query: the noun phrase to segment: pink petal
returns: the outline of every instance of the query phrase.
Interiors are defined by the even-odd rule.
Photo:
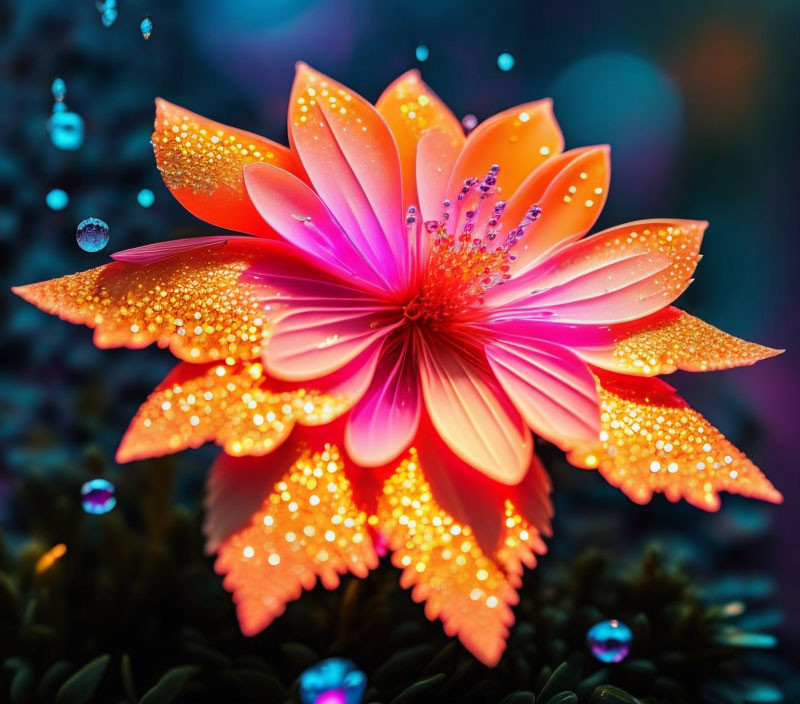
[[[385,350],[369,389],[350,414],[345,433],[345,446],[350,457],[359,465],[373,467],[384,465],[395,458],[410,445],[417,431],[422,406],[415,359],[407,342],[403,342],[394,349]]]
[[[255,207],[267,223],[271,226],[289,243],[303,252],[306,257],[330,273],[349,280],[355,279],[364,286],[380,292],[385,286],[383,279],[362,254],[335,220],[318,196],[304,183],[286,171],[264,164],[254,164],[245,168],[244,180],[249,195]]]
[[[374,108],[360,96],[300,62],[290,100],[289,131],[293,148],[299,156],[317,192],[334,215],[365,260],[383,279],[388,290],[403,292],[408,285],[409,265],[407,234],[403,222],[400,163],[397,148],[388,126]]]
[[[466,462],[493,479],[502,483],[512,485],[520,481],[527,470],[532,451],[530,433],[503,390],[483,364],[476,360],[468,359],[452,349],[443,345],[435,346],[427,343],[421,346],[421,361],[420,370],[425,403],[433,425],[453,452]]]
[[[566,451],[588,442],[596,442],[600,430],[599,403],[595,381],[587,365],[567,348],[545,341],[530,338],[525,321],[510,321],[492,326],[498,340],[485,347],[488,360],[498,380],[526,422],[534,432]]]
[[[253,243],[258,241],[251,237],[237,236],[211,236],[209,237],[199,237],[160,242],[120,251],[112,254],[111,258],[117,261],[145,264],[162,260],[177,254],[194,250],[225,245],[232,241],[240,241],[244,243]]]

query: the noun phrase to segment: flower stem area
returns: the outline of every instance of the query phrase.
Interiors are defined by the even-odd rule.
[[[325,657],[340,656],[352,659],[368,678],[366,702],[552,703],[587,702],[722,702],[777,701],[751,698],[754,692],[777,692],[769,684],[758,685],[746,634],[735,628],[735,606],[710,605],[701,601],[688,575],[668,565],[655,550],[647,550],[633,566],[621,566],[607,554],[592,549],[569,559],[552,554],[526,576],[507,651],[497,668],[487,669],[425,617],[423,611],[397,583],[397,573],[387,560],[365,580],[344,576],[342,588],[331,592],[318,587],[289,605],[285,614],[256,638],[241,636],[230,600],[202,547],[200,507],[190,510],[171,502],[177,472],[171,460],[156,460],[127,467],[117,489],[118,507],[103,516],[83,512],[78,489],[72,495],[56,482],[32,475],[20,480],[18,495],[35,539],[24,546],[2,546],[0,581],[0,698],[18,704],[29,702],[124,702],[150,704],[157,702],[299,702],[297,677]],[[634,633],[630,654],[619,664],[604,664],[594,658],[585,641],[588,629],[609,617],[626,623]],[[90,454],[90,466],[101,461]]]

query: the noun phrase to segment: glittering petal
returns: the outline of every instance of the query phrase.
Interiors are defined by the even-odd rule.
[[[512,272],[524,271],[543,255],[555,247],[578,239],[588,232],[597,219],[606,200],[610,176],[609,148],[604,146],[572,150],[547,161],[532,173],[509,200],[503,216],[504,221],[513,226],[521,222],[529,208],[535,204],[541,206],[542,214],[514,249],[516,258],[511,267]]]
[[[568,349],[544,340],[531,339],[526,333],[525,320],[493,325],[497,340],[486,346],[485,351],[490,364],[498,380],[526,422],[534,432],[565,450],[595,441],[600,431],[599,404],[594,378],[585,362]]]
[[[462,152],[454,168],[448,189],[448,193],[456,193],[465,179],[484,176],[493,164],[499,165],[501,169],[498,181],[504,198],[509,199],[530,173],[548,158],[561,152],[563,148],[563,137],[553,115],[551,101],[547,99],[514,107],[489,118],[469,134]]]
[[[464,136],[435,128],[426,131],[420,138],[416,157],[416,175],[418,190],[419,204],[423,221],[441,221],[444,209],[443,202],[448,195],[447,190],[451,172],[464,143]]]
[[[299,155],[315,189],[365,259],[384,278],[387,289],[398,292],[404,291],[408,284],[409,264],[407,235],[402,218],[402,189],[399,156],[392,134],[383,119],[368,102],[344,86],[300,63],[298,67],[290,101],[289,116],[289,130],[292,146]]]
[[[677,369],[689,371],[709,371],[750,365],[783,352],[737,338],[677,308],[670,307],[634,322],[602,327],[574,351],[592,364],[609,370],[645,376],[671,373]]]
[[[654,492],[663,492],[669,500],[676,501],[682,498],[705,510],[717,510],[720,505],[718,492],[725,491],[779,503],[783,498],[754,464],[714,427],[675,393],[674,389],[659,379],[635,377],[597,370],[601,408],[602,431],[599,445],[571,452],[568,460],[579,466],[598,469],[608,482],[617,486],[636,503],[647,503]]]
[[[160,347],[168,347],[179,358],[193,362],[257,358],[261,353],[261,345],[268,321],[263,311],[254,286],[240,280],[241,273],[264,255],[273,259],[281,255],[280,242],[234,236],[221,245],[218,238],[209,238],[210,246],[192,248],[169,257],[146,263],[116,262],[83,272],[43,282],[14,288],[14,292],[30,303],[69,322],[84,324],[95,330],[94,343],[101,348],[125,347],[142,348],[156,341]]]
[[[405,342],[393,346],[387,345],[370,387],[349,415],[345,435],[345,445],[348,455],[359,465],[372,467],[384,465],[394,459],[411,444],[419,425],[422,403],[415,362],[409,343]]]
[[[424,132],[433,128],[444,133],[454,144],[464,144],[463,131],[459,121],[446,106],[421,79],[418,70],[411,70],[399,77],[385,90],[376,103],[376,109],[386,121],[394,137],[399,152],[402,174],[404,208],[413,205],[422,205],[422,187],[418,201],[417,176],[417,149]],[[448,171],[445,175],[445,182],[449,175]]]
[[[231,455],[263,455],[271,452],[287,438],[295,422],[310,419],[311,423],[329,422],[353,406],[354,400],[341,394],[334,395],[314,387],[294,389],[275,390],[265,376],[260,362],[225,364],[190,364],[184,362],[177,366],[146,400],[132,421],[117,452],[117,462],[126,462],[198,447],[213,440]]]
[[[418,602],[425,601],[425,614],[430,620],[440,619],[448,636],[457,636],[465,647],[489,667],[499,662],[514,617],[510,607],[518,601],[518,596],[499,566],[481,551],[469,527],[456,522],[435,503],[414,451],[386,483],[378,511],[379,525],[387,534],[392,555],[392,563],[403,570],[400,581],[403,588],[412,588],[412,598]]]
[[[290,244],[303,252],[306,257],[329,273],[350,280],[354,280],[369,288],[379,291],[383,288],[383,282],[378,272],[372,269],[335,220],[317,195],[305,184],[294,176],[280,169],[258,163],[244,169],[245,186],[254,205],[266,222],[270,225]]]
[[[602,324],[628,321],[653,313],[667,306],[685,290],[699,258],[699,249],[706,223],[691,221],[675,221],[654,220],[631,223],[610,229],[558,250],[539,265],[488,291],[486,296],[487,304],[501,309],[495,315],[547,318],[553,322]]]
[[[297,447],[290,441],[286,441],[266,459],[262,456],[248,456],[234,457],[222,452],[211,468],[206,486],[205,511],[203,523],[203,531],[206,538],[205,552],[212,554],[218,550],[223,542],[236,532],[249,525],[251,516],[261,508],[264,499],[289,466],[293,463],[297,454]]]
[[[246,635],[254,635],[265,628],[284,611],[287,602],[299,597],[303,589],[312,589],[318,578],[327,589],[337,588],[340,574],[350,572],[362,578],[377,565],[378,559],[368,530],[366,514],[354,504],[352,488],[344,472],[344,462],[336,446],[328,446],[304,449],[299,442],[296,458],[251,518],[248,525],[227,538],[219,550],[214,570],[225,575],[223,584],[233,595],[241,630]]]
[[[504,484],[514,485],[519,482],[527,470],[532,450],[530,433],[505,393],[487,369],[444,345],[439,345],[434,348],[428,345],[421,350],[420,371],[425,405],[435,428],[457,456],[488,476]]]
[[[152,140],[157,164],[167,186],[179,202],[194,215],[207,222],[231,230],[263,236],[273,236],[273,232],[256,211],[245,191],[242,175],[242,166],[252,163],[268,163],[305,179],[304,172],[297,158],[288,148],[266,139],[207,119],[158,98],[156,102],[156,115]]]

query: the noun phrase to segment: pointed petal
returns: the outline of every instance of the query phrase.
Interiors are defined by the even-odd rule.
[[[582,346],[576,347],[575,351],[589,363],[612,371],[645,376],[667,374],[679,369],[690,371],[709,371],[749,365],[783,352],[737,338],[677,308],[669,307],[654,314],[633,322],[603,328]]]
[[[267,163],[305,179],[304,172],[297,158],[288,148],[259,136],[223,125],[186,110],[161,99],[157,99],[155,124],[152,139],[157,164],[167,186],[179,202],[194,215],[211,224],[231,230],[262,236],[273,236],[273,231],[257,213],[245,191],[242,175],[242,166],[252,163]]]
[[[348,454],[358,465],[372,467],[382,466],[399,456],[412,442],[419,426],[422,403],[415,361],[408,343],[404,341],[395,347],[384,351],[370,387],[349,415],[345,433],[345,445]]]
[[[168,347],[179,358],[193,362],[206,362],[231,357],[235,359],[252,359],[260,356],[262,340],[268,321],[253,285],[240,280],[241,274],[255,261],[264,256],[274,261],[285,261],[285,244],[247,237],[232,237],[220,243],[219,238],[209,238],[208,246],[197,245],[173,255],[145,262],[119,261],[83,272],[43,282],[14,288],[16,294],[45,311],[73,323],[84,324],[95,330],[94,341],[99,348],[127,347],[139,349],[155,342],[161,347]]]
[[[489,667],[499,662],[514,618],[511,606],[518,602],[518,596],[503,571],[493,559],[481,550],[469,526],[457,522],[439,506],[432,493],[414,450],[386,482],[377,512],[380,531],[387,535],[394,565],[403,570],[400,582],[404,588],[412,588],[412,598],[417,602],[425,602],[425,614],[431,620],[440,619],[448,635],[457,637],[472,654]]]
[[[332,275],[359,283],[375,291],[382,291],[383,281],[378,271],[371,268],[371,263],[363,258],[361,253],[344,232],[317,195],[305,184],[294,176],[280,169],[261,164],[245,167],[244,174],[245,185],[255,207],[267,223],[292,246],[302,251],[304,257]]]
[[[366,514],[354,505],[352,487],[344,473],[344,462],[337,448],[331,445],[302,449],[304,443],[298,443],[294,462],[286,470],[246,526],[227,538],[219,550],[214,570],[225,575],[223,584],[233,595],[242,632],[250,636],[260,632],[285,610],[286,603],[299,597],[304,589],[313,589],[318,577],[327,589],[337,588],[340,574],[349,572],[364,578],[379,562],[368,530]]]
[[[485,351],[490,364],[498,380],[528,425],[534,432],[565,450],[596,441],[600,430],[599,405],[595,381],[586,363],[566,348],[546,341],[531,339],[526,334],[524,321],[493,325],[496,341],[486,346]]]
[[[289,130],[292,146],[299,156],[315,189],[371,267],[382,275],[388,290],[403,292],[408,285],[409,263],[407,235],[403,222],[401,174],[397,148],[388,126],[372,106],[359,95],[301,63],[298,67],[290,101],[289,116]]]
[[[509,200],[502,218],[508,228],[516,227],[523,219],[531,206],[538,205],[543,209],[540,218],[530,226],[521,240],[514,248],[516,259],[511,266],[512,273],[524,271],[543,255],[555,247],[581,238],[594,225],[606,200],[610,178],[609,147],[601,146],[573,150],[548,160],[532,173]]]
[[[647,503],[654,492],[663,492],[671,502],[683,498],[694,505],[707,510],[716,510],[720,507],[719,491],[725,491],[778,503],[783,500],[780,494],[753,463],[702,416],[688,406],[669,385],[658,379],[628,376],[597,370],[603,427],[601,442],[596,446],[574,451],[568,457],[572,463],[582,467],[597,468],[610,484],[617,486],[636,503]]]
[[[376,109],[387,122],[397,145],[402,170],[403,198],[404,209],[411,205],[422,205],[422,189],[417,190],[417,151],[422,135],[428,130],[435,128],[445,134],[449,140],[457,144],[463,144],[464,139],[461,124],[448,108],[422,80],[417,70],[411,70],[399,77],[385,90],[376,103]],[[445,181],[449,176],[449,170],[445,175]]]
[[[558,250],[537,266],[512,279],[504,285],[491,288],[486,295],[487,304],[501,309],[495,315],[546,318],[553,322],[595,324],[622,322],[645,316],[666,307],[686,289],[699,259],[699,250],[706,222],[653,220],[638,222],[612,228]]]
[[[433,348],[425,345],[420,354],[420,373],[425,404],[434,427],[457,456],[491,478],[504,484],[514,485],[519,482],[527,470],[532,450],[530,433],[503,390],[488,370],[475,361],[469,360],[453,350],[440,346]]]
[[[444,210],[443,202],[448,196],[447,190],[452,170],[465,141],[463,136],[442,129],[434,128],[425,131],[419,140],[416,158],[416,177],[420,210],[423,221],[441,221]]]
[[[548,158],[561,152],[563,148],[563,137],[552,113],[552,101],[547,99],[514,107],[489,118],[469,134],[462,152],[454,168],[447,192],[455,195],[466,178],[485,176],[493,164],[499,165],[501,170],[498,180],[504,199],[510,198],[530,173]]]

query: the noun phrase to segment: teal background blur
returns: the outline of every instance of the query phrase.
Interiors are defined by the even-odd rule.
[[[105,29],[92,0],[0,2],[0,318],[3,364],[0,382],[2,461],[0,516],[5,533],[22,545],[34,519],[14,502],[14,484],[28,472],[47,473],[69,493],[77,490],[68,468],[79,463],[86,444],[98,445],[110,458],[135,409],[173,364],[165,350],[95,350],[88,331],[47,317],[9,294],[9,287],[101,265],[108,253],[86,254],[75,245],[75,225],[88,216],[102,217],[111,227],[109,251],[213,230],[172,201],[155,168],[149,143],[155,95],[215,119],[285,142],[285,112],[295,61],[301,58],[373,100],[400,73],[414,66],[460,118],[471,113],[480,119],[521,102],[551,95],[569,147],[610,142],[613,168],[610,196],[598,228],[647,217],[684,217],[710,220],[697,280],[679,302],[683,308],[733,333],[789,352],[751,368],[702,375],[676,374],[669,381],[765,470],[787,501],[779,508],[727,496],[714,516],[658,498],[645,508],[632,505],[595,474],[568,468],[557,453],[544,450],[556,484],[555,556],[595,541],[624,555],[655,539],[702,580],[730,579],[728,596],[761,599],[787,652],[797,654],[800,610],[798,435],[800,262],[797,230],[800,82],[800,2],[794,0],[631,2],[438,0],[192,0],[165,3],[119,0],[119,19]],[[49,85],[57,74],[67,82],[66,104],[86,120],[86,141],[77,152],[58,151],[45,130],[52,104]],[[197,503],[213,448],[181,455],[182,483],[178,501]],[[52,188],[65,188],[71,199],[66,209],[54,213],[44,203]],[[155,205],[144,210],[135,197],[142,187],[155,191]],[[153,35],[145,42],[138,27],[144,14],[152,15]],[[516,66],[504,73],[495,61],[501,52],[512,53]],[[414,49],[422,42],[430,49],[426,62],[416,61]],[[112,465],[112,477],[125,471]]]

